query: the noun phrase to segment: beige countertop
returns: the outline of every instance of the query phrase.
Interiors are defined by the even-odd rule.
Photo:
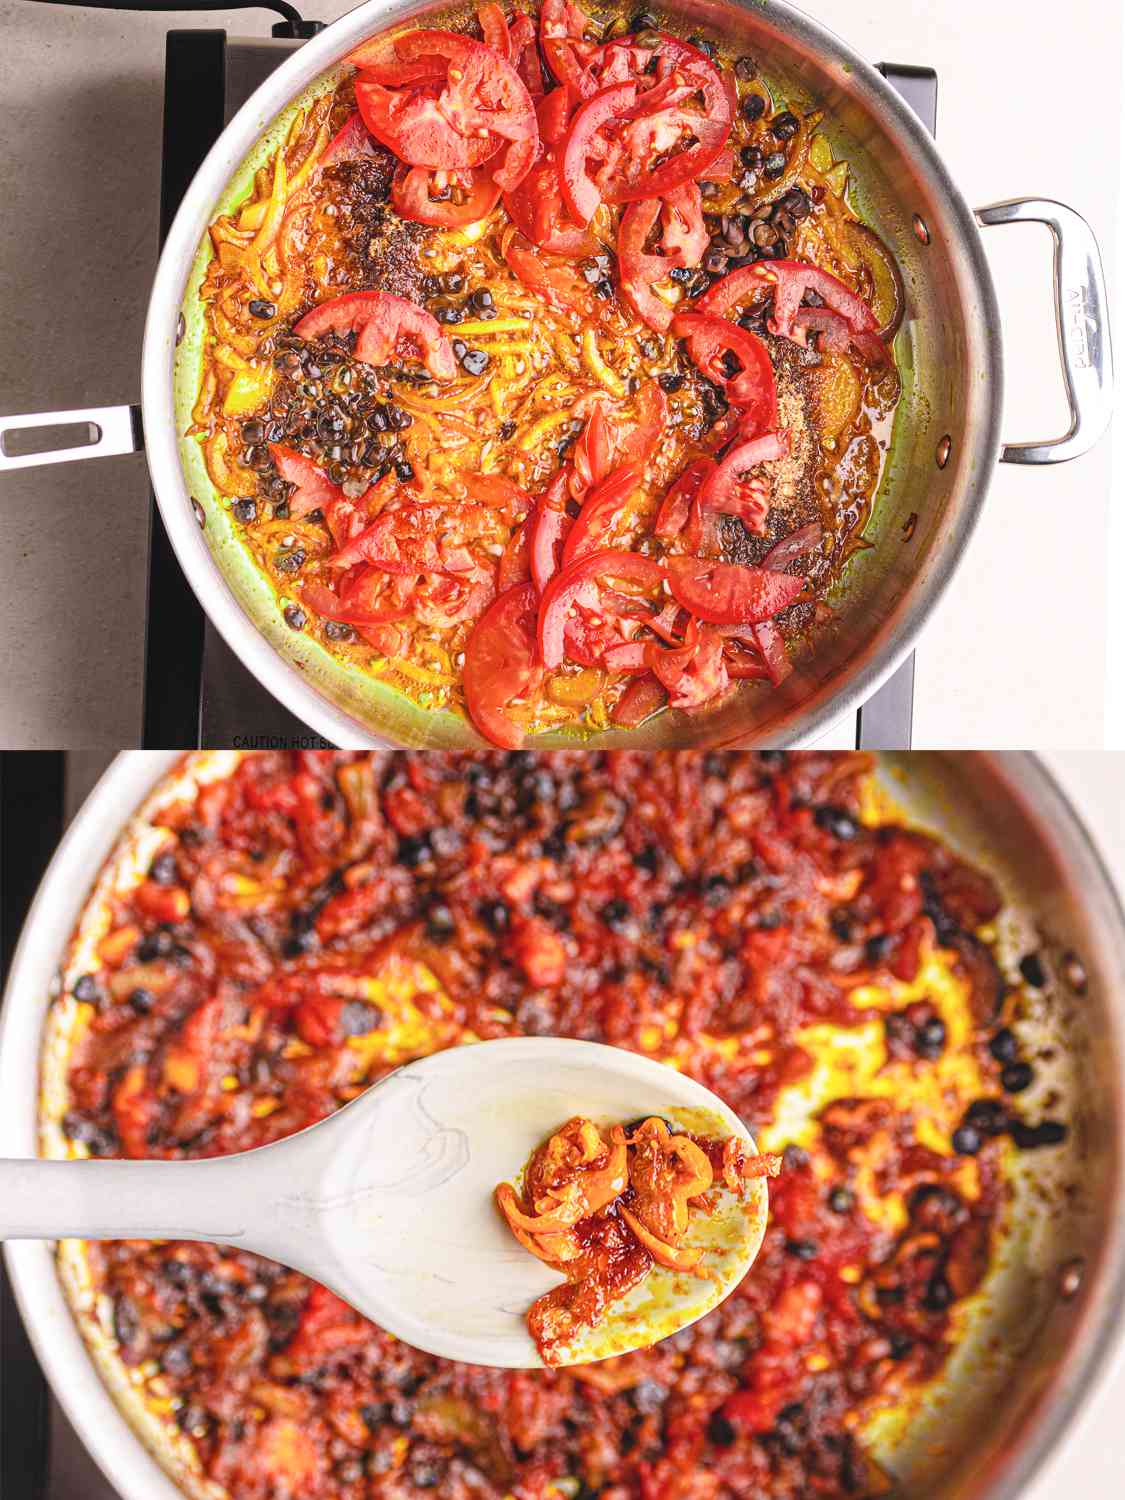
[[[142,323],[156,256],[164,34],[171,27],[212,24],[240,35],[269,33],[267,12],[132,14],[0,0],[0,83],[8,132],[0,170],[0,245],[2,410],[13,413],[136,400]],[[1004,468],[997,475],[967,561],[919,651],[915,744],[1096,746],[1103,743],[1111,444],[1105,442],[1088,457],[1048,473]],[[973,205],[1028,192],[1061,198],[1085,213],[1100,237],[1112,277],[1121,152],[1121,5],[1069,0],[1063,33],[1056,8],[1014,0],[956,0],[943,7],[888,0],[810,0],[806,7],[871,59],[931,64],[940,74],[938,143]],[[3,482],[0,581],[6,624],[0,651],[0,721],[7,746],[135,744],[139,734],[148,496],[143,457],[29,470]],[[1009,368],[1005,431],[1010,439],[1047,436],[1065,425],[1048,291],[1049,253],[1046,235],[1027,228],[989,231],[986,245],[999,285]],[[350,8],[339,0],[321,0],[307,8],[326,21]]]

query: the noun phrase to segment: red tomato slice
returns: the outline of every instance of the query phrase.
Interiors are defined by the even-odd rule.
[[[587,225],[602,200],[602,194],[587,170],[587,158],[591,156],[604,161],[611,148],[598,137],[603,128],[610,125],[636,102],[638,88],[633,81],[610,85],[588,98],[576,112],[570,124],[559,165],[560,184],[563,198],[573,218],[582,225]]]
[[[524,520],[514,530],[497,563],[496,587],[498,594],[518,584],[527,582],[531,576],[530,537],[530,520]]]
[[[597,299],[584,279],[569,266],[550,263],[529,247],[521,245],[514,236],[504,250],[506,260],[521,282],[531,291],[540,296],[552,306],[565,311],[573,311],[587,321],[600,321],[604,318],[606,305]]]
[[[297,487],[289,497],[289,515],[298,520],[318,509],[323,510],[343,497],[343,491],[328,479],[324,471],[310,459],[283,445],[270,443],[268,447],[280,477]]]
[[[545,667],[555,668],[564,660],[566,623],[571,609],[578,605],[595,611],[599,608],[603,591],[612,580],[633,584],[645,589],[655,589],[663,577],[662,565],[638,553],[605,549],[580,558],[551,579],[543,593],[539,608],[538,631],[540,654]]]
[[[489,132],[471,138],[456,132],[438,106],[439,89],[433,83],[402,90],[391,89],[361,76],[355,86],[357,107],[369,132],[409,165],[458,170],[479,165],[497,154],[503,143],[500,137]]]
[[[414,303],[380,290],[345,294],[320,305],[304,316],[293,328],[300,338],[314,339],[328,332],[354,332],[358,335],[355,352],[358,360],[375,366],[385,366],[394,359],[412,358],[420,360],[435,380],[446,381],[455,378],[457,367],[450,342],[432,315]]]
[[[580,102],[578,97],[570,86],[564,84],[545,95],[537,107],[537,119],[541,139],[548,145],[557,146],[563,141],[568,131],[571,120]]]
[[[647,672],[630,683],[610,713],[612,722],[626,728],[635,728],[661,709],[667,704],[667,693],[653,673]]]
[[[499,509],[511,523],[524,519],[532,508],[534,503],[528,493],[514,481],[505,475],[495,474],[469,474],[464,477],[465,487],[474,498],[489,506]]]
[[[580,557],[609,545],[609,536],[614,524],[625,512],[629,499],[639,483],[639,471],[637,465],[627,464],[615,470],[588,494],[578,515],[568,533],[562,551],[562,566],[566,568]]]
[[[373,156],[377,153],[370,134],[357,109],[349,118],[326,147],[317,168],[322,169],[335,163],[359,159],[365,156]]]
[[[665,195],[674,187],[702,176],[724,149],[735,114],[731,94],[718,70],[700,50],[662,32],[656,52],[656,83],[639,97],[624,123],[614,131],[615,150],[595,178],[603,199],[612,204]]]
[[[663,560],[672,596],[697,619],[719,624],[756,623],[770,619],[794,602],[804,587],[804,579],[760,568],[724,563],[684,556],[671,556]]]
[[[612,459],[612,436],[605,416],[603,400],[595,399],[584,429],[574,447],[572,459],[573,469],[570,491],[578,499],[593,485],[598,485],[608,472]]]
[[[559,82],[571,85],[582,98],[587,97],[596,91],[597,83],[589,71],[590,62],[599,50],[598,45],[585,39],[586,32],[594,28],[590,18],[571,0],[543,0],[540,16],[540,44],[549,68]]]
[[[492,211],[500,197],[500,189],[485,168],[468,169],[456,174],[420,167],[410,167],[400,164],[395,173],[392,186],[392,204],[401,218],[439,227],[457,227],[476,222]],[[455,201],[454,192],[461,193],[460,201]]]
[[[544,96],[544,80],[539,58],[537,31],[534,23],[527,14],[520,13],[513,18],[509,30],[513,62],[533,101],[538,102]]]
[[[694,552],[698,549],[700,537],[698,495],[703,484],[716,468],[714,461],[708,458],[700,458],[689,463],[665,494],[653,527],[654,535],[663,540],[672,541],[688,528],[688,542]],[[695,515],[695,535],[689,524]]]
[[[668,414],[667,399],[656,380],[648,380],[641,385],[634,399],[634,415],[632,419],[615,419],[611,428],[614,458],[620,464],[631,463],[643,470],[656,448],[665,429]]]
[[[512,699],[526,694],[537,676],[535,637],[537,597],[533,585],[523,582],[501,594],[478,620],[466,643],[463,682],[467,711],[477,729],[487,740],[505,749],[519,749],[524,741],[524,732],[505,712]]]
[[[878,320],[866,303],[839,279],[818,267],[795,261],[781,260],[755,263],[735,270],[714,285],[699,300],[697,310],[722,315],[737,305],[773,293],[773,312],[768,326],[773,333],[805,343],[808,331],[818,328],[823,331],[832,319],[817,321],[807,315],[818,310],[802,308],[802,299],[810,290],[819,296],[828,312],[842,319],[850,335],[874,350],[873,338],[882,349],[882,341],[878,339]]]
[[[792,671],[792,665],[786,653],[784,640],[778,628],[771,622],[767,621],[756,624],[754,628],[755,641],[763,657],[771,682],[777,687]]]
[[[618,241],[618,260],[621,291],[633,311],[649,326],[662,333],[668,331],[674,315],[674,309],[653,291],[653,283],[667,279],[672,268],[698,265],[710,241],[702,217],[702,202],[698,184],[691,182],[675,188],[664,198],[643,199],[629,204],[622,217]],[[661,255],[647,250],[645,245],[658,217],[662,217]]]
[[[395,44],[398,55],[408,62],[434,54],[448,59],[447,79],[436,103],[441,114],[460,136],[470,138],[486,132],[514,141],[537,135],[535,112],[528,90],[512,65],[490,47],[453,33],[422,28],[402,35]]]
[[[713,314],[688,312],[676,314],[672,322],[673,333],[686,339],[689,356],[704,375],[722,388],[730,404],[739,407],[745,415],[741,431],[752,425],[760,433],[776,428],[778,421],[776,382],[767,348],[754,333]],[[733,376],[728,373],[727,355],[733,355],[741,368]]]
[[[565,509],[570,475],[569,466],[564,466],[538,501],[529,522],[529,545],[531,574],[538,589],[541,593],[558,570],[563,539],[572,524],[571,518]]]
[[[556,152],[550,148],[534,165],[515,191],[505,194],[505,206],[511,218],[527,239],[548,252],[572,258],[595,254],[603,248],[594,235],[569,219],[561,196]]]
[[[715,632],[692,618],[685,634],[683,646],[667,648],[651,643],[646,649],[646,661],[649,668],[668,693],[669,707],[691,710],[710,702],[730,685],[723,658],[723,639]]]
[[[500,54],[507,62],[512,60],[512,42],[507,21],[502,7],[493,0],[488,0],[487,4],[479,5],[476,12],[484,43]]]
[[[306,583],[301,590],[302,602],[320,616],[326,619],[358,626],[371,626],[397,621],[408,617],[410,613],[409,605],[394,602],[390,592],[386,589],[387,575],[375,569],[366,569],[366,573],[371,575],[371,583],[382,585],[371,592],[371,603],[364,604],[362,591],[349,602],[325,586],[314,582]],[[381,608],[374,602],[381,592],[390,602]]]
[[[384,35],[369,39],[354,50],[344,61],[360,70],[367,80],[390,86],[400,87],[421,81],[438,81],[444,77],[446,70],[445,60],[437,55],[419,58],[407,65],[398,55],[397,43],[402,38]]]
[[[703,513],[718,512],[737,516],[750,531],[756,534],[763,534],[770,507],[770,490],[768,478],[751,473],[756,466],[783,458],[789,450],[788,432],[783,430],[737,443],[705,480],[699,492],[699,503]]]

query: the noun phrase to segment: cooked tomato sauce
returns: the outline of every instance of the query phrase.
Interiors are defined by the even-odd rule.
[[[989,1266],[1008,1143],[1036,1144],[1035,1127],[1013,1119],[998,1077],[1019,1049],[1006,1021],[1012,1004],[988,940],[1000,902],[991,880],[927,836],[872,817],[865,757],[833,754],[499,755],[260,753],[156,818],[167,837],[141,884],[116,902],[97,968],[70,981],[83,1021],[70,1065],[67,1132],[79,1153],[174,1159],[222,1154],[269,1142],[325,1116],[400,1062],[464,1040],[553,1033],[625,1046],[674,1063],[723,1097],[768,1149],[785,1150],[763,1247],[751,1275],[706,1319],[644,1352],[573,1370],[516,1372],[460,1366],[408,1348],[299,1275],[235,1249],[185,1243],[89,1245],[94,1280],[112,1307],[121,1356],[192,1440],[204,1471],[241,1500],[359,1500],[359,1496],[544,1497],[554,1491],[620,1500],[861,1494],[870,1478],[860,1439],[862,1411],[939,1370],[952,1344],[951,1316]],[[819,1099],[799,1142],[777,1125],[778,1101],[810,1081],[824,1034],[880,1032],[878,1071],[858,1094],[854,1074]],[[910,1102],[929,1081],[938,1084],[932,1108]]]
[[[848,164],[835,158],[822,110],[795,110],[765,78],[770,60],[727,56],[706,37],[680,38],[650,16],[588,15],[568,0],[546,0],[536,20],[487,4],[455,30],[411,29],[362,44],[338,84],[303,110],[243,204],[211,225],[213,256],[202,286],[208,339],[192,429],[235,526],[279,592],[287,624],[430,707],[465,711],[488,741],[513,749],[536,729],[629,727],[662,710],[705,712],[739,688],[767,692],[791,670],[786,644],[828,616],[823,596],[860,543],[879,481],[899,386],[891,345],[904,302],[893,258],[848,204]]]
[[[528,1312],[528,1327],[546,1365],[574,1363],[573,1342],[577,1332],[601,1323],[613,1305],[657,1267],[708,1277],[703,1247],[683,1245],[691,1212],[711,1213],[715,1206],[713,1185],[740,1193],[745,1178],[776,1175],[779,1157],[748,1155],[740,1138],[701,1138],[656,1116],[610,1127],[607,1133],[590,1120],[576,1116],[537,1148],[526,1165],[520,1190],[507,1182],[497,1185],[495,1201],[514,1235],[526,1249],[566,1277],[567,1282],[538,1298]]]

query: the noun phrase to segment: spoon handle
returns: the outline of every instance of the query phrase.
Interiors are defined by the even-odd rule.
[[[181,1162],[64,1161],[0,1159],[0,1240],[35,1238],[143,1239],[156,1238],[208,1240],[232,1244],[242,1239],[255,1216],[255,1191],[248,1191],[247,1175],[233,1172],[229,1163],[221,1159]]]

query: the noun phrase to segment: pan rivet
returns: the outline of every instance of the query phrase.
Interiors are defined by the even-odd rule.
[[[190,499],[194,516],[201,530],[205,528],[206,520],[204,509],[198,500],[192,495]]]
[[[1062,956],[1060,970],[1065,983],[1077,994],[1085,994],[1088,983],[1088,977],[1084,966],[1076,953],[1069,951]]]
[[[1065,1263],[1060,1269],[1058,1283],[1059,1294],[1065,1300],[1071,1300],[1077,1294],[1081,1287],[1084,1275],[1085,1265],[1084,1259],[1079,1256]]]
[[[913,229],[917,238],[922,244],[926,245],[930,244],[931,238],[929,229],[926,223],[918,214],[913,215]]]
[[[178,318],[175,341],[177,348],[182,341],[186,330],[186,322],[182,311]]]
[[[936,453],[936,462],[939,469],[944,469],[948,462],[951,454],[952,446],[952,440],[950,435],[946,434],[940,440],[937,446]]]

